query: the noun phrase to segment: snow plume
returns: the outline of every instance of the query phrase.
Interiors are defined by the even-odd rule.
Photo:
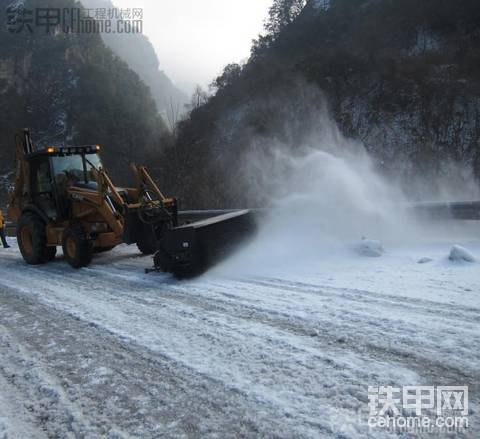
[[[262,206],[269,200],[274,200],[271,208],[267,212],[256,239],[217,270],[223,272],[231,270],[236,273],[243,271],[264,273],[270,269],[291,269],[316,265],[323,258],[338,254],[351,253],[356,244],[364,238],[374,239],[382,242],[386,248],[391,244],[405,241],[415,234],[416,224],[410,215],[403,194],[375,171],[374,166],[362,145],[343,136],[324,111],[320,115],[311,135],[306,137],[302,145],[287,144],[272,140],[257,140],[258,145],[249,156],[247,177],[251,183],[252,193],[262,194]]]
[[[222,272],[265,272],[276,269],[292,271],[296,267],[320,267],[322,261],[336,256],[355,255],[359,257],[357,249],[367,242],[375,242],[386,251],[380,257],[388,257],[396,248],[418,242],[441,241],[450,247],[456,238],[478,239],[478,224],[470,224],[469,231],[461,221],[433,222],[428,218],[417,218],[409,201],[457,201],[480,198],[477,185],[473,184],[465,167],[450,165],[444,174],[425,173],[405,181],[404,163],[395,164],[397,170],[396,175],[387,177],[381,174],[361,142],[344,137],[323,103],[327,100],[318,89],[300,81],[287,91],[285,86],[277,95],[270,93],[261,100],[249,102],[250,119],[261,120],[264,131],[275,135],[249,138],[249,151],[244,157],[242,171],[231,179],[246,197],[249,206],[267,207],[258,237],[216,270]],[[229,134],[235,138],[244,138],[249,126],[248,111],[239,111],[225,126],[223,136]],[[408,198],[402,188],[408,189]]]

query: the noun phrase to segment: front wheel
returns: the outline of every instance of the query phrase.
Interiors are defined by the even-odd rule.
[[[31,212],[26,212],[22,214],[17,226],[17,240],[20,251],[24,259],[28,264],[35,265],[43,264],[49,262],[55,258],[56,251],[56,247],[47,247],[46,225],[39,216]]]
[[[86,237],[82,229],[80,228],[67,228],[64,233],[62,244],[63,251],[66,261],[74,268],[79,268],[87,266],[91,263],[93,252],[93,247],[90,241]]]

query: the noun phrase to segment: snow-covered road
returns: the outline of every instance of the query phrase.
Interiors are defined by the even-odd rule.
[[[383,430],[369,430],[364,417],[368,410],[368,386],[443,385],[468,385],[470,394],[470,429],[462,437],[480,437],[480,264],[448,261],[449,244],[439,243],[392,250],[380,258],[354,256],[325,260],[315,269],[288,275],[227,277],[212,273],[194,281],[180,282],[161,274],[144,274],[143,269],[151,265],[151,258],[139,256],[133,247],[122,246],[107,254],[98,255],[89,268],[73,271],[59,256],[53,264],[35,267],[25,266],[14,243],[10,250],[0,250],[0,438],[49,437],[283,437],[388,437]],[[480,257],[480,241],[463,243]],[[433,259],[420,265],[421,257]]]

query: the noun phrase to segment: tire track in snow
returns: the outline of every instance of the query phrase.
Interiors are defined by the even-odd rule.
[[[471,323],[477,324],[480,313],[480,308],[467,307],[457,304],[443,304],[439,302],[418,298],[408,298],[411,302],[406,302],[406,297],[387,294],[382,294],[362,289],[343,288],[312,284],[300,282],[293,282],[288,280],[268,278],[262,278],[258,280],[244,280],[245,283],[258,285],[264,287],[284,290],[316,295],[322,295],[336,298],[340,296],[344,299],[354,302],[378,304],[384,307],[394,307],[423,314],[428,314],[441,315],[450,318],[456,314],[456,319]]]
[[[374,357],[379,355],[387,361],[391,361],[393,357],[403,358],[406,364],[417,364],[416,369],[425,369],[428,363],[428,369],[438,369],[444,374],[448,369],[440,361],[436,363],[428,360],[428,355],[413,355],[409,339],[403,344],[403,348],[386,340],[376,344],[372,342],[375,338],[367,333],[360,336],[356,328],[367,328],[372,325],[372,314],[368,315],[352,311],[351,305],[345,306],[348,310],[338,315],[335,320],[331,319],[321,326],[317,323],[324,323],[317,315],[310,319],[300,318],[290,313],[283,313],[276,311],[272,314],[271,309],[249,305],[230,302],[223,302],[216,297],[212,299],[196,292],[195,282],[184,287],[176,282],[167,285],[174,293],[162,291],[160,297],[155,290],[155,299],[146,300],[145,295],[148,291],[143,290],[140,296],[126,293],[120,289],[126,285],[119,286],[121,293],[108,291],[111,286],[111,273],[106,272],[102,274],[108,279],[95,278],[102,295],[109,294],[117,297],[120,293],[122,300],[126,299],[148,306],[166,306],[165,300],[182,301],[184,305],[225,314],[229,314],[233,317],[248,320],[256,319],[264,324],[291,331],[302,336],[310,336],[313,332],[318,340],[322,339],[324,343],[323,349],[331,350],[333,345],[337,351],[343,349],[351,350]],[[352,299],[363,305],[363,301],[357,290],[340,290],[332,294],[346,300]],[[261,281],[261,287],[267,286],[276,290],[287,290],[291,296],[290,282],[276,280],[274,285]],[[323,287],[308,284],[306,290],[300,289],[301,293],[333,296],[331,293],[325,293]],[[451,372],[463,377],[469,381],[474,379],[459,368],[454,367]],[[393,321],[386,319],[384,331],[394,332]],[[129,283],[136,287],[149,285],[150,281],[142,279],[139,284],[135,281]],[[394,331],[400,335],[405,332],[405,327],[401,325]],[[339,337],[334,334],[355,334],[355,337]],[[84,278],[78,278],[78,287],[84,287]],[[243,281],[240,283],[258,285],[259,281]],[[374,322],[372,332],[378,332],[378,323]],[[330,311],[331,307],[327,303],[323,305],[325,311]],[[379,302],[385,306],[390,306],[390,300]],[[213,291],[209,288],[208,295],[215,293],[218,297],[218,291]],[[362,295],[371,296],[371,292],[361,291]],[[63,282],[63,272],[59,271],[57,274]],[[236,299],[240,296],[228,294],[222,294]],[[98,272],[96,268],[87,270]],[[342,339],[341,343],[336,343],[337,339]],[[120,278],[125,281],[123,273]],[[373,293],[376,298],[381,295]],[[158,288],[158,283],[152,283]],[[298,288],[292,291],[298,293]],[[299,282],[293,284],[298,287]]]
[[[64,437],[64,432],[70,431],[77,437],[110,437],[114,438],[175,436],[182,437],[249,437],[264,436],[279,437],[283,434],[294,438],[296,429],[290,430],[285,422],[280,423],[281,414],[273,414],[258,401],[251,401],[248,396],[223,386],[221,382],[194,373],[189,369],[128,340],[119,338],[117,334],[106,332],[99,327],[36,302],[35,297],[20,295],[12,290],[1,289],[2,314],[11,316],[3,319],[3,328],[8,328],[9,343],[2,343],[2,366],[0,372],[15,370],[18,383],[14,383],[18,393],[25,393],[31,411],[38,421],[38,427],[46,430],[51,437]],[[39,377],[54,374],[57,379]]]
[[[157,352],[204,375],[222,380],[226,386],[251,394],[264,405],[273,407],[273,414],[278,410],[292,423],[299,423],[313,432],[322,431],[329,428],[329,418],[332,412],[332,403],[329,398],[339,398],[337,406],[363,406],[365,402],[365,387],[356,383],[358,376],[364,376],[363,380],[368,381],[369,372],[365,365],[367,361],[350,353],[322,353],[317,344],[309,338],[295,336],[251,321],[246,322],[216,313],[211,313],[198,317],[197,309],[190,309],[184,304],[174,307],[155,308],[125,300],[120,303],[109,301],[110,292],[88,290],[84,289],[77,292],[64,310],[70,310],[80,317],[124,336],[132,337]],[[38,285],[42,290],[42,299],[49,296],[48,303],[59,309],[58,303],[67,299],[64,292],[52,287],[55,283],[50,275],[48,285]],[[374,364],[369,366],[386,380],[395,379],[396,371],[392,374],[387,366],[370,359]],[[342,396],[331,383],[340,383],[346,380],[350,382],[351,391]],[[348,410],[345,419],[355,419],[355,415]],[[175,339],[167,344],[161,342],[169,336]],[[324,412],[326,420],[319,419],[319,410]],[[191,349],[199,349],[199,355],[192,355]],[[156,329],[159,324],[163,326],[160,334]],[[325,374],[330,377],[325,384]],[[85,303],[88,307],[85,314]]]

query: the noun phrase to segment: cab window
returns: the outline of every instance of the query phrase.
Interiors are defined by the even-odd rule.
[[[87,180],[91,182],[91,181],[95,181],[95,176],[94,169],[98,169],[102,168],[102,165],[99,154],[88,154],[85,156],[86,162]]]
[[[59,185],[68,187],[78,182],[85,182],[85,175],[82,157],[81,155],[71,155],[69,156],[59,156],[53,157],[53,162],[54,176],[56,184]]]
[[[37,161],[36,163],[33,163],[32,170],[32,185],[33,193],[36,194],[51,192],[51,179],[49,162],[46,160],[41,161]]]

